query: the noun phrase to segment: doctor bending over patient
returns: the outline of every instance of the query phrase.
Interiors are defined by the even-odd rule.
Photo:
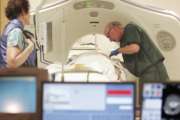
[[[111,41],[120,42],[120,48],[111,52],[110,57],[113,56],[117,55],[120,53],[122,53],[124,60],[125,67],[132,73],[138,77],[139,77],[141,81],[148,81],[157,80],[164,81],[169,80],[169,76],[168,75],[165,67],[163,63],[164,59],[165,59],[161,53],[148,36],[140,27],[132,23],[128,24],[124,29],[119,22],[115,21],[108,24],[105,29],[105,34]]]
[[[35,65],[35,59],[36,59],[34,47],[34,41],[33,43],[32,39],[26,39],[23,33],[25,24],[26,25],[29,25],[30,23],[30,18],[29,11],[30,7],[29,2],[28,0],[9,0],[8,3],[6,10],[6,16],[9,20],[9,22],[4,29],[2,36],[2,40],[0,42],[0,52],[1,58],[0,62],[1,66],[0,67],[2,68],[11,67],[9,68],[26,67],[34,67]]]

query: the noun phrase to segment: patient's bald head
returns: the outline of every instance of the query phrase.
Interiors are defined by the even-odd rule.
[[[114,22],[110,22],[110,23],[106,25],[104,32],[105,35],[112,41],[119,42],[121,39],[124,33],[124,30],[120,22],[116,21],[112,21]]]

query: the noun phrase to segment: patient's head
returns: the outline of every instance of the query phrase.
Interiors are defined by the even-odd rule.
[[[121,39],[124,33],[124,30],[120,22],[116,21],[112,21],[114,22],[111,22],[108,24],[107,25],[105,28],[104,33],[111,41],[119,42]]]

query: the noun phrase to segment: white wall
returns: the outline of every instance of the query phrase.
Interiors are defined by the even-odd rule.
[[[30,2],[31,10],[33,10],[40,4],[42,0],[29,0]]]
[[[162,8],[174,11],[175,12],[180,15],[180,9],[179,4],[180,6],[180,0],[131,0],[133,1],[141,3],[145,3],[146,4],[151,5]],[[37,7],[38,5],[42,0],[30,0],[31,5],[31,9],[33,9]],[[46,0],[48,4],[49,3],[57,0]]]
[[[180,5],[180,0],[131,0],[133,1],[146,4],[151,5],[153,6],[162,8],[170,10],[176,12],[179,16],[180,14],[180,10],[179,3]]]
[[[39,4],[41,4],[41,1],[45,1],[47,4],[50,4],[56,2],[57,0],[29,0],[31,5],[31,10],[37,9],[36,8]],[[58,1],[60,1],[58,0]]]

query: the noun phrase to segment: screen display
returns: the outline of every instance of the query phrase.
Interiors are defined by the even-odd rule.
[[[142,110],[142,120],[179,120],[180,118],[180,84],[171,83],[167,84],[157,83],[147,83],[143,85],[143,95]]]
[[[8,113],[12,114],[25,113],[32,113],[36,112],[36,78],[34,77],[0,77],[0,113]]]
[[[134,84],[84,84],[86,83],[78,84],[71,84],[47,83],[42,87],[44,88],[43,95],[43,120],[121,120],[119,119],[126,120],[134,120],[134,106],[135,102],[134,91]]]

